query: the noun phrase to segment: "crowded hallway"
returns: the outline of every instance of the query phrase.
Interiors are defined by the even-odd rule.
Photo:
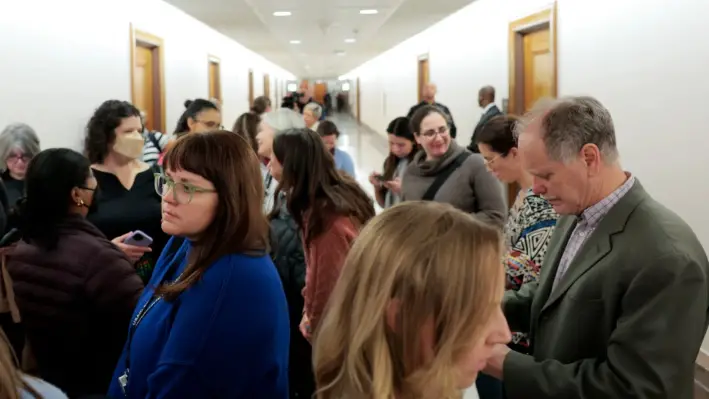
[[[689,0],[654,0],[639,10],[632,2],[569,0],[396,0],[354,5],[344,2],[132,0],[113,6],[90,0],[31,0],[9,4],[0,16],[1,83],[0,88],[0,399],[170,399],[175,398],[314,399],[709,399],[709,220],[704,204],[707,139],[701,133],[709,86],[701,66],[709,64],[709,48],[701,37],[709,3]]]

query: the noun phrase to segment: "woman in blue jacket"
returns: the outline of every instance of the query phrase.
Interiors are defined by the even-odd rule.
[[[159,258],[154,274],[138,304],[130,325],[126,346],[116,369],[109,393],[111,398],[240,398],[279,399],[288,397],[289,318],[287,305],[280,279],[267,253],[269,226],[262,210],[264,188],[256,155],[244,139],[229,131],[190,134],[177,141],[164,160],[164,174],[156,174],[156,189],[162,197],[162,229],[173,237]]]

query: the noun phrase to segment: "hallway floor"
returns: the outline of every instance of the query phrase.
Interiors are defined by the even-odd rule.
[[[356,179],[368,194],[373,198],[374,194],[373,186],[369,183],[368,178],[369,174],[373,171],[381,171],[384,160],[388,153],[388,141],[384,136],[361,125],[359,125],[355,119],[348,115],[342,114],[337,114],[328,118],[336,124],[341,134],[338,143],[338,148],[347,152],[351,155],[354,161],[356,169]],[[478,399],[477,391],[472,387],[465,392],[463,399]],[[382,209],[374,203],[378,213]]]

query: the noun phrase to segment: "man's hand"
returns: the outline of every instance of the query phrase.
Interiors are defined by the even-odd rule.
[[[484,373],[489,375],[500,380],[503,380],[503,367],[506,356],[511,351],[507,345],[501,344],[497,344],[492,351],[492,355],[488,358],[487,365],[483,371]]]

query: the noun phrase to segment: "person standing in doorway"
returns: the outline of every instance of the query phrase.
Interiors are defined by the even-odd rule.
[[[474,153],[480,153],[477,142],[478,142],[478,137],[482,129],[488,121],[497,116],[502,115],[502,113],[495,103],[495,89],[491,86],[485,86],[479,90],[479,105],[483,110],[481,117],[474,130],[468,149],[469,150]]]
[[[449,131],[451,138],[455,139],[457,135],[457,129],[450,111],[448,107],[436,101],[435,99],[437,92],[437,86],[433,83],[428,83],[424,85],[422,94],[423,100],[419,103],[410,108],[407,117],[411,120],[414,114],[421,108],[427,105],[432,105],[438,108],[447,117],[449,126],[450,126]]]

